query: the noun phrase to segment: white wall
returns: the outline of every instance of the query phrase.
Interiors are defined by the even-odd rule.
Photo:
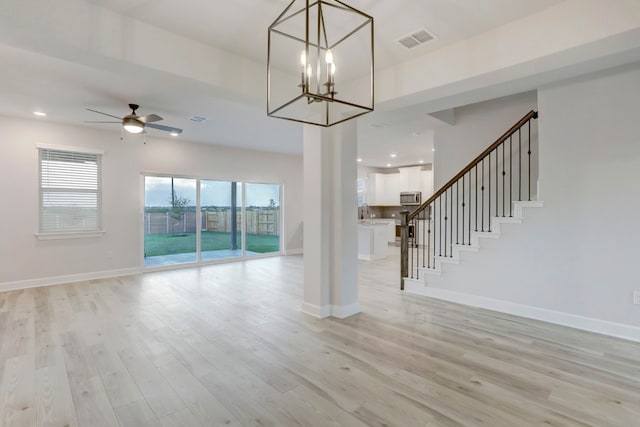
[[[479,254],[466,254],[459,265],[447,266],[441,277],[428,280],[428,286],[540,308],[601,321],[640,326],[640,306],[632,305],[632,292],[640,289],[640,281],[638,273],[638,213],[640,209],[638,186],[640,179],[640,142],[638,122],[640,91],[640,66],[636,65],[541,89],[538,94],[540,147],[540,200],[544,200],[544,209],[525,211],[526,221],[521,225],[506,225],[499,241],[483,241]]]
[[[528,112],[537,109],[536,92],[530,92],[461,107],[455,109],[455,125],[438,128],[434,130],[434,161],[433,165],[434,175],[434,190],[439,189],[455,175]],[[533,123],[535,131],[535,120]]]
[[[142,243],[141,219],[143,194],[141,173],[174,174],[224,180],[279,183],[284,187],[284,250],[289,251],[302,249],[302,157],[292,156],[187,142],[183,139],[162,139],[149,136],[145,146],[140,138],[132,137],[121,143],[119,132],[55,124],[42,120],[28,120],[0,117],[0,138],[3,154],[0,158],[0,193],[1,197],[0,222],[0,286],[4,283],[51,277],[139,268]],[[103,149],[105,153],[103,160],[103,194],[105,236],[97,238],[40,241],[34,236],[38,228],[38,160],[36,147],[37,143]]]

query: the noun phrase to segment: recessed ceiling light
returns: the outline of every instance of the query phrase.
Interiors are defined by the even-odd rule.
[[[435,152],[436,151],[435,148],[432,148],[432,151]]]
[[[33,114],[40,117],[44,117],[48,115],[47,114],[43,112],[38,111],[34,111]]]
[[[425,161],[423,160],[419,160],[420,165],[421,164],[425,163]]]
[[[175,137],[179,135],[179,133],[175,132],[171,132],[170,135]]]
[[[389,163],[388,162],[386,166],[389,167],[393,166]]]
[[[357,158],[357,162],[359,162],[359,163],[363,161],[363,159],[361,158]]]
[[[397,156],[397,154],[395,153],[393,153],[389,156],[392,158],[396,158]]]

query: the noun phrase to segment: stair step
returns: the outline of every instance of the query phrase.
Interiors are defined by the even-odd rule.
[[[516,217],[522,217],[522,214],[523,208],[542,208],[543,206],[543,201],[539,201],[535,200],[537,201],[513,201],[514,209],[513,215]]]
[[[478,252],[479,250],[479,246],[469,245],[455,244],[454,243],[453,248],[458,250],[460,252]]]
[[[441,271],[440,269],[432,268],[427,268],[419,267],[418,270],[420,276],[424,278],[424,275],[430,275],[439,276],[441,275]]]
[[[404,279],[403,277],[405,291],[414,292],[418,291],[419,292],[421,291],[420,290],[426,286],[426,284],[423,280],[419,279],[405,277]]]
[[[433,268],[423,267],[417,267],[417,277],[413,278],[404,278],[405,282],[405,290],[413,288],[418,291],[426,285],[425,276],[438,276],[442,275],[442,264],[460,264],[460,252],[478,252],[480,248],[479,241],[480,238],[493,239],[500,239],[500,224],[521,224],[523,221],[522,213],[524,208],[532,208],[543,207],[543,201],[515,201],[514,205],[513,217],[492,217],[491,220],[492,231],[472,231],[470,236],[472,244],[451,244],[452,256],[436,256],[433,258],[435,262]]]
[[[440,261],[442,263],[455,264],[459,264],[459,259],[455,257],[443,256],[437,256],[435,257],[436,261]]]
[[[498,239],[500,237],[500,233],[494,232],[484,231],[486,232],[480,232],[473,231],[471,235],[480,238]]]
[[[544,202],[543,201],[533,200],[531,201],[514,201],[513,203],[516,205],[521,205],[519,206],[524,207],[528,208],[530,207],[537,208],[535,207],[542,208],[544,204]]]
[[[521,224],[523,219],[524,218],[518,217],[495,217],[493,218],[494,222],[501,223]]]

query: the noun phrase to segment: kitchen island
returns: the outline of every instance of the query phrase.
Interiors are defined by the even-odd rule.
[[[388,225],[384,222],[360,221],[358,225],[358,259],[367,261],[385,258],[388,252]]]

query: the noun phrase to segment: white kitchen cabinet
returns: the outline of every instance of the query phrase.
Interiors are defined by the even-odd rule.
[[[385,223],[360,223],[358,226],[358,259],[371,261],[370,260],[385,258],[388,254],[387,233],[387,229]]]
[[[426,171],[428,170],[420,171],[420,190],[422,194],[422,202],[426,201],[434,192],[433,183],[433,170]]]
[[[418,166],[412,167],[400,168],[400,192],[413,192],[422,191],[423,184],[422,181],[422,167]]]
[[[391,174],[373,173],[369,174],[367,182],[366,203],[371,206],[399,206],[400,192],[421,192],[423,201],[433,194],[433,171],[424,171],[420,165],[414,167],[400,168],[400,172]]]
[[[400,175],[401,174],[396,173],[392,174],[387,174],[385,180],[385,193],[383,198],[386,202],[382,205],[389,206],[396,206],[400,204],[400,194],[401,190]]]
[[[367,203],[371,206],[395,206],[399,205],[400,181],[399,173],[391,174],[371,173],[368,178],[367,187]]]
[[[389,222],[388,223],[388,243],[392,243],[395,244],[396,240],[396,222],[397,221],[393,220]]]
[[[384,175],[377,173],[372,173],[368,175],[367,186],[367,192],[366,203],[371,206],[379,205],[379,195],[384,187]]]
[[[387,239],[388,243],[395,243],[395,239],[396,239],[395,233],[396,219],[386,218],[376,218],[369,221],[372,223],[381,223],[386,225],[387,227]]]

